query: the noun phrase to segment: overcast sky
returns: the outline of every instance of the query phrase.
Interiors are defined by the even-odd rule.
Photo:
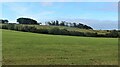
[[[116,2],[5,2],[0,4],[2,4],[2,17],[3,19],[7,19],[11,22],[16,22],[16,19],[20,17],[25,17],[32,18],[38,21],[38,22],[50,20],[64,20],[73,22],[77,22],[77,23],[79,22],[90,25],[91,26],[95,29],[117,29],[118,23],[117,25],[118,21],[117,23],[118,17],[118,3]]]

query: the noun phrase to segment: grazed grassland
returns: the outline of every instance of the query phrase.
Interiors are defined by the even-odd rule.
[[[103,65],[105,64],[110,65],[117,64],[118,54],[118,39],[116,38],[103,38],[85,37],[70,36],[52,35],[40,34],[24,32],[20,32],[8,30],[3,30],[2,33],[3,34],[2,36],[3,40],[2,38],[3,57],[3,64],[14,64],[35,65],[46,65],[53,64],[70,65],[86,65],[90,64],[97,65],[101,64]]]

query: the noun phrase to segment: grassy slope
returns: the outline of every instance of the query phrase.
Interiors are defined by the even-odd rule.
[[[45,29],[46,28],[47,29],[57,27],[60,29],[66,29],[70,31],[74,31],[83,32],[90,32],[92,33],[95,32],[93,33],[97,32],[99,34],[103,34],[110,33],[110,32],[105,31],[107,30],[95,30],[83,29],[72,27],[60,26],[53,26],[41,25],[27,25],[30,26],[34,26],[39,29],[44,28]],[[20,23],[20,25],[21,25],[21,24]],[[26,25],[25,24],[25,26],[26,26]]]
[[[55,64],[83,64],[81,65],[88,64],[117,64],[117,60],[118,44],[117,45],[118,40],[114,38],[97,38],[83,37],[67,36],[53,35],[37,34],[33,33],[21,32],[7,30],[3,30],[3,64],[25,64],[23,65],[31,64],[35,65],[40,64],[44,65]]]
[[[105,30],[93,30],[87,29],[83,29],[72,27],[60,26],[54,26],[42,25],[33,25],[23,24],[19,24],[17,25],[28,26],[34,26],[38,29],[48,29],[56,27],[60,29],[67,29],[69,31],[73,31],[82,32],[87,33],[85,32],[96,33],[97,31],[97,34],[102,34],[111,33],[109,32],[110,30],[109,31]],[[6,25],[4,24],[0,24],[1,25]]]

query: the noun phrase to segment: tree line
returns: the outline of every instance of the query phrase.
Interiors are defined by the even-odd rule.
[[[59,22],[57,19],[56,21],[52,21],[44,22],[48,25],[59,26],[65,26],[74,27],[82,29],[94,29],[92,27],[85,25],[81,23],[76,24],[78,23],[74,23],[63,21]]]
[[[74,23],[63,21],[59,22],[61,21],[55,20],[57,21],[49,21],[45,22],[45,24],[51,26],[51,25],[54,26],[61,26],[74,27],[82,29],[94,29],[92,27],[85,25],[81,23],[76,24],[78,23]],[[35,20],[30,18],[18,18],[17,21],[19,24],[30,24],[39,25],[43,23],[39,23]],[[6,20],[0,20],[1,22],[0,23],[8,23],[10,21]]]
[[[58,35],[62,35],[75,36],[80,36],[93,37],[115,37],[115,38],[120,36],[120,31],[115,30],[111,30],[110,33],[103,34],[99,34],[96,32],[84,32],[74,31],[70,31],[66,29],[61,29],[57,27],[49,28],[50,29],[46,28],[37,28],[37,26],[31,25],[33,26],[29,25],[15,24],[2,24],[2,26],[0,26],[1,29],[4,29],[13,30],[27,32],[38,33],[47,34]]]

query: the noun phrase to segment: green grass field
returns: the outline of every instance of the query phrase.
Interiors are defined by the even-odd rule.
[[[3,40],[2,44],[3,54],[3,64],[8,65],[6,64],[13,65],[13,64],[20,65],[48,65],[52,64],[52,65],[56,64],[65,65],[114,65],[118,64],[118,39],[116,38],[103,38],[85,37],[70,36],[54,35],[38,34],[34,33],[22,32],[6,30],[2,30],[2,36]]]

